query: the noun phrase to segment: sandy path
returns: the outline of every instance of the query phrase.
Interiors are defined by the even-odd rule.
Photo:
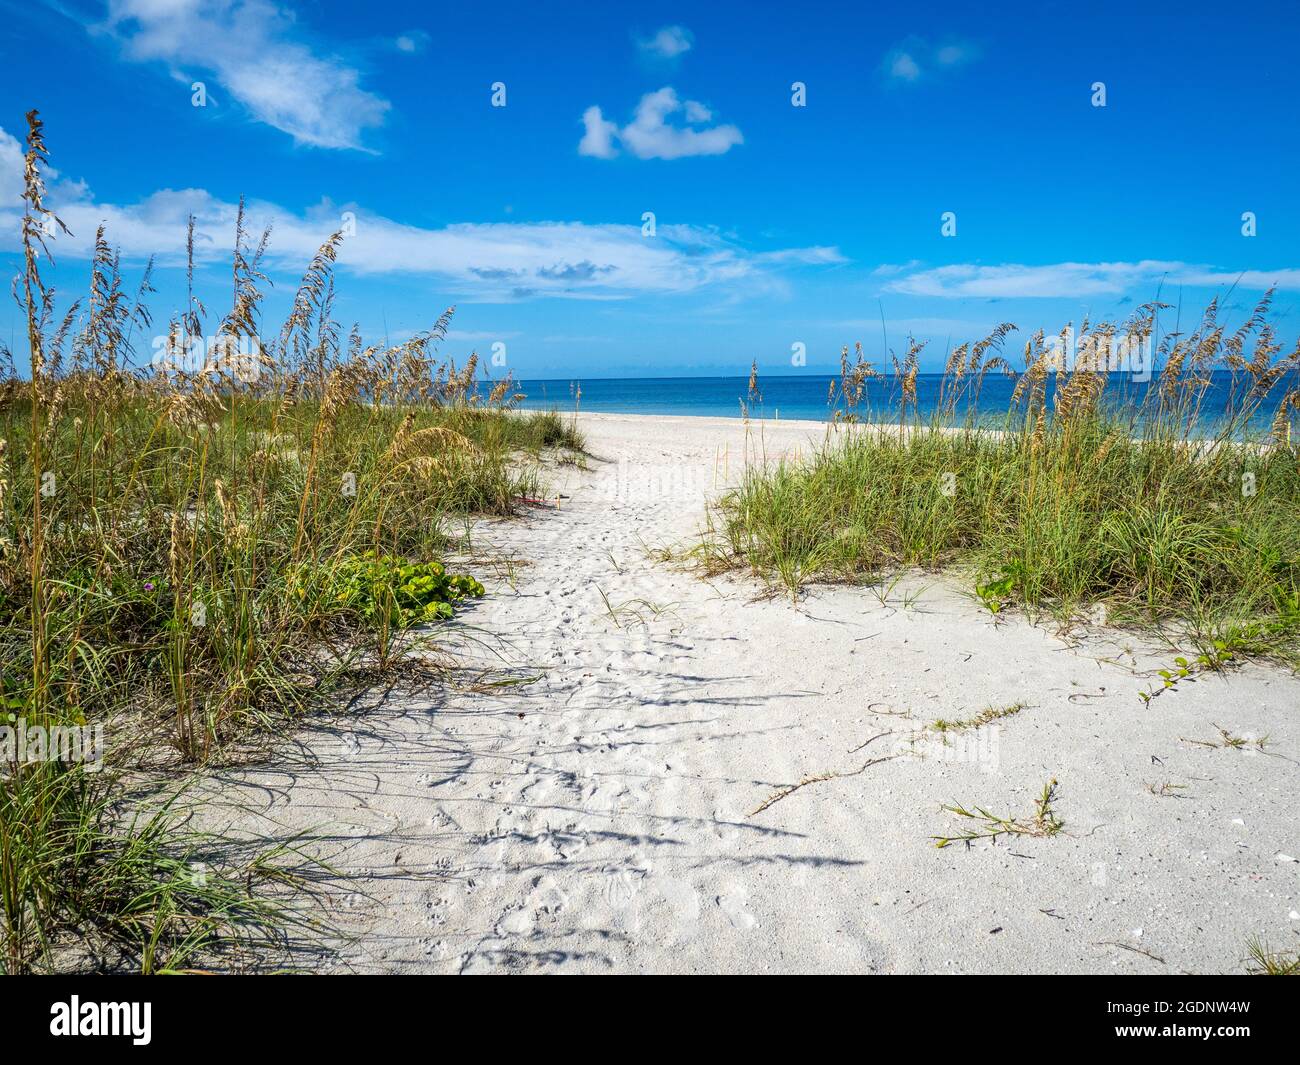
[[[1300,927],[1300,678],[1256,666],[1161,695],[1147,708],[1136,697],[1151,681],[1134,674],[1170,663],[1103,634],[1077,644],[1014,617],[997,623],[948,584],[910,579],[882,601],[862,588],[820,590],[795,610],[787,601],[752,601],[755,586],[739,579],[710,584],[648,558],[645,549],[687,537],[698,525],[722,446],[734,475],[744,444],[739,422],[584,415],[594,462],[591,471],[570,474],[563,507],[520,523],[492,524],[479,537],[532,563],[473,609],[468,622],[499,638],[475,652],[485,665],[509,665],[541,678],[487,695],[380,695],[301,738],[313,761],[222,781],[222,790],[263,811],[255,826],[274,831],[328,827],[346,880],[343,921],[356,936],[326,967],[362,971],[1241,971],[1247,937],[1258,932],[1279,946],[1296,947]],[[1027,817],[1047,780],[1058,779],[1062,835],[937,848],[928,839],[964,828],[940,803]],[[947,744],[927,724],[1024,702],[1024,709]],[[805,443],[816,427],[797,423],[768,424],[768,451]],[[1265,752],[1195,746],[1218,737],[1216,725],[1246,737],[1269,736]],[[853,773],[871,758],[895,756],[854,774],[812,783],[757,813],[764,800],[810,776]],[[1184,784],[1171,797],[1152,795],[1146,784]]]

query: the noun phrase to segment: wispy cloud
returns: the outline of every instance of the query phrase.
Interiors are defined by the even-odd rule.
[[[729,124],[706,125],[714,119],[711,109],[695,100],[681,101],[673,87],[665,87],[641,97],[631,122],[620,129],[617,124],[606,119],[598,106],[589,107],[583,114],[584,135],[577,148],[580,154],[601,158],[611,158],[618,154],[620,145],[638,158],[645,159],[656,158],[668,160],[696,156],[720,155],[743,142],[743,136],[737,127]],[[685,125],[673,125],[668,119],[681,112]]]
[[[921,68],[911,52],[900,51],[889,60],[889,74],[891,78],[906,82],[912,82],[918,80],[921,75]]]
[[[989,266],[970,264],[958,264],[926,269],[907,267],[881,267],[876,275],[889,278],[881,290],[900,294],[944,298],[1064,298],[1114,296],[1141,289],[1152,289],[1159,284],[1210,288],[1236,284],[1252,290],[1274,286],[1286,290],[1300,290],[1300,268],[1235,271],[1175,261],[1142,260],[1137,262],[1063,263],[1040,265],[1006,264]]]
[[[519,331],[475,330],[469,330],[449,329],[446,334],[447,339],[455,341],[476,342],[502,341],[516,338],[521,335]]]
[[[427,47],[430,41],[430,36],[425,30],[413,29],[398,35],[393,42],[394,47],[400,52],[407,54],[417,54],[423,52]]]
[[[881,318],[857,318],[825,323],[833,327],[852,331],[857,334],[867,336],[879,335],[882,331],[892,336],[913,335],[919,338],[952,337],[981,337],[987,335],[1000,322],[996,315],[990,314],[986,319],[931,317]]]
[[[882,69],[887,81],[894,84],[914,84],[937,74],[955,69],[977,59],[979,52],[977,46],[970,42],[950,40],[936,45],[920,37],[912,36],[899,43],[887,52],[882,63]]]
[[[305,39],[292,11],[271,0],[109,0],[108,20],[86,27],[116,39],[125,57],[135,62],[164,64],[173,77],[185,83],[213,78],[226,94],[244,106],[253,118],[291,135],[297,143],[326,148],[360,149],[364,132],[381,125],[391,104],[360,86],[360,72],[337,55],[319,54]],[[417,37],[404,35],[415,51]]]
[[[0,210],[19,207],[24,188],[23,181],[24,163],[23,148],[19,141],[5,130],[0,129]]]
[[[273,226],[269,266],[280,275],[296,276],[326,237],[341,226],[346,211],[355,223],[355,234],[346,238],[338,262],[356,274],[428,276],[450,293],[481,301],[511,301],[529,298],[610,299],[687,293],[715,285],[742,292],[776,284],[786,272],[845,261],[833,247],[784,248],[756,251],[708,227],[662,223],[653,237],[643,236],[640,223],[626,225],[555,221],[520,223],[461,223],[426,229],[366,211],[362,206],[324,202],[299,213],[271,203],[252,201],[246,206],[250,231]],[[204,189],[162,189],[132,204],[97,202],[80,183],[53,182],[48,201],[74,234],[60,235],[52,248],[61,259],[88,259],[97,225],[104,222],[110,242],[120,246],[125,260],[141,261],[154,254],[163,269],[184,264],[186,219],[192,211],[196,219],[196,257],[201,266],[227,261],[238,204],[216,198]],[[0,250],[17,247],[22,153],[17,142],[0,128]]]
[[[637,45],[642,54],[653,58],[669,60],[677,59],[693,47],[694,39],[690,31],[681,25],[671,25],[662,28],[649,38],[638,38]]]

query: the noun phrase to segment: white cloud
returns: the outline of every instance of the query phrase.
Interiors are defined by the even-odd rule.
[[[425,229],[371,213],[357,205],[338,205],[325,201],[301,213],[267,202],[249,201],[246,226],[254,235],[273,223],[269,265],[278,275],[296,279],[321,243],[339,227],[344,210],[354,213],[356,233],[345,240],[338,259],[342,268],[357,274],[427,276],[452,292],[477,300],[513,300],[547,296],[577,299],[618,299],[641,295],[686,293],[714,285],[771,286],[781,271],[844,261],[837,248],[790,248],[755,252],[707,227],[660,224],[653,240],[642,236],[640,222],[626,225],[571,222],[463,223]],[[238,204],[218,199],[204,189],[164,189],[130,205],[96,202],[80,183],[63,181],[52,184],[47,202],[69,226],[72,235],[60,234],[51,246],[59,261],[89,258],[96,229],[103,222],[110,242],[121,247],[124,260],[139,262],[154,254],[163,269],[184,265],[186,218],[192,212],[196,219],[196,258],[201,266],[228,261]],[[0,128],[0,192],[19,191],[22,161],[17,142]],[[17,247],[21,205],[13,200],[0,204],[0,251]]]
[[[993,314],[985,319],[930,317],[887,318],[884,324],[884,330],[889,336],[912,335],[921,338],[933,338],[956,337],[965,338],[986,336],[1001,320]],[[878,317],[849,319],[824,324],[837,328],[857,332],[865,336],[878,336],[882,329],[882,320]]]
[[[773,264],[839,264],[847,261],[836,247],[824,246],[811,246],[802,248],[783,249],[769,252],[756,253],[753,259],[758,262]]]
[[[690,123],[702,123],[711,121],[713,116],[711,110],[706,106],[697,101],[687,100],[684,105],[686,121]]]
[[[894,57],[890,67],[890,76],[896,79],[910,82],[919,79],[921,72],[919,66],[910,53],[900,52]]]
[[[941,66],[957,66],[974,58],[974,51],[971,46],[963,44],[951,44],[938,48],[934,54],[934,61]]]
[[[6,131],[0,128],[0,209],[19,207],[24,190],[23,178],[24,170],[24,152],[21,143]]]
[[[948,41],[941,45],[934,45],[920,37],[912,36],[897,44],[886,55],[883,61],[882,68],[888,81],[901,84],[913,84],[942,70],[951,70],[970,62],[979,56],[978,48],[970,42]]]
[[[447,339],[456,341],[475,342],[485,342],[502,341],[517,338],[522,334],[518,331],[490,331],[449,329],[446,334]]]
[[[397,36],[393,43],[395,48],[399,51],[406,54],[414,54],[424,51],[430,40],[430,35],[425,31],[416,29],[407,31]]]
[[[1175,261],[1146,260],[1137,262],[1063,263],[1040,265],[1007,264],[992,266],[958,264],[928,269],[883,267],[876,271],[878,276],[891,277],[882,290],[907,295],[946,298],[1075,298],[1120,295],[1136,289],[1153,289],[1159,283],[1207,288],[1238,283],[1249,289],[1265,289],[1276,284],[1281,289],[1300,290],[1300,269],[1256,270],[1233,272]]]
[[[583,116],[585,131],[578,148],[579,154],[605,159],[612,158],[619,153],[614,141],[618,131],[617,125],[604,119],[600,107],[593,106],[586,109]]]
[[[744,141],[741,132],[735,125],[703,126],[713,118],[713,112],[702,103],[693,100],[681,101],[672,87],[665,87],[641,97],[631,123],[619,129],[615,123],[605,120],[599,107],[588,108],[582,115],[586,131],[579,145],[580,154],[611,158],[617,154],[616,139],[631,153],[641,159],[657,158],[667,160],[695,156],[723,154]],[[679,112],[683,112],[686,125],[671,125],[667,119]]]
[[[0,127],[0,215],[8,207],[22,212],[23,205],[26,144]],[[74,199],[86,196],[86,188],[83,182],[63,179],[57,169],[47,164],[42,167],[43,182],[48,187],[57,183],[66,196]]]
[[[1210,287],[1240,285],[1248,289],[1266,289],[1274,286],[1283,290],[1300,290],[1300,268],[1286,268],[1273,271],[1263,270],[1224,271],[1203,267],[1187,267],[1185,273],[1172,279],[1184,285]]]
[[[677,25],[663,27],[652,37],[638,40],[637,44],[642,53],[660,59],[676,59],[693,47],[693,35],[684,27]]]
[[[164,63],[173,77],[185,84],[212,78],[258,120],[291,135],[297,143],[329,148],[361,148],[364,131],[381,125],[390,106],[389,102],[359,87],[360,73],[337,56],[319,54],[296,37],[299,29],[292,12],[272,0],[109,0],[108,21],[91,29],[114,37],[130,61]]]

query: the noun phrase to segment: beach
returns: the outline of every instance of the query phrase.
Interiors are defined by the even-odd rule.
[[[1262,662],[1194,676],[1146,703],[1139,697],[1179,651],[1116,629],[989,614],[953,577],[915,572],[883,587],[813,585],[797,603],[741,572],[708,579],[674,556],[699,533],[707,501],[739,476],[747,456],[805,453],[827,430],[814,422],[579,414],[588,465],[551,470],[547,506],[528,506],[522,518],[477,520],[472,534],[487,595],[445,628],[461,684],[412,689],[399,677],[332,712],[308,719],[286,754],[209,782],[205,816],[246,833],[288,840],[303,832],[330,869],[321,900],[341,934],[312,964],[322,972],[561,972],[1240,973],[1251,936],[1289,944],[1300,925],[1300,849],[1293,795],[1300,755],[1300,678]],[[996,822],[947,810],[984,811],[1022,829],[987,839]]]

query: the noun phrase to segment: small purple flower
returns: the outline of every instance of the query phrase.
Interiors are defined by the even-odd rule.
[[[150,581],[146,581],[143,586],[145,591],[152,592],[155,587],[154,583]]]

